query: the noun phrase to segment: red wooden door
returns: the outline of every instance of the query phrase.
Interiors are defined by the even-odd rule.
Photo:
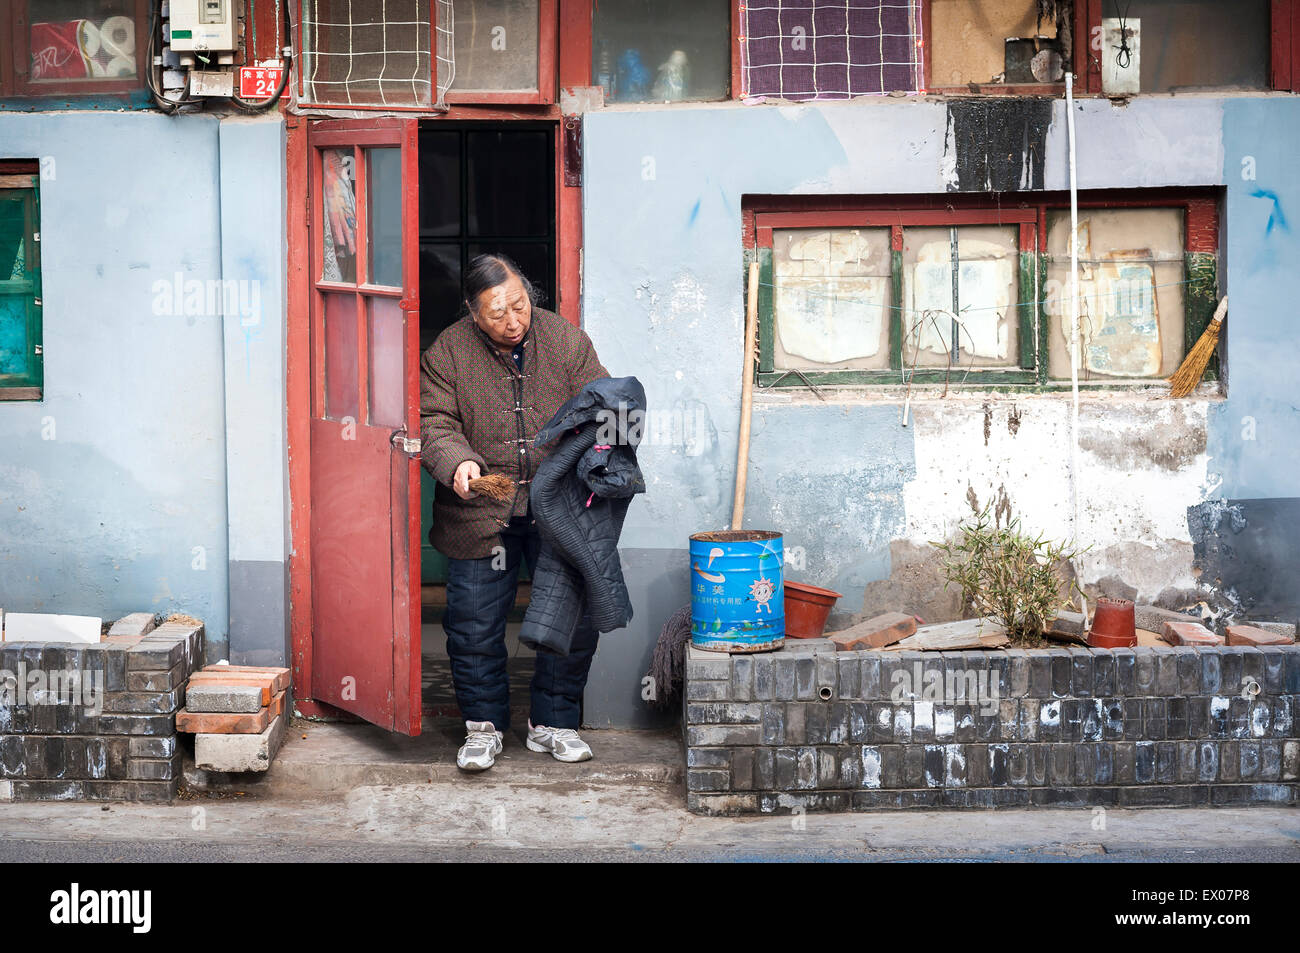
[[[311,345],[310,506],[312,657],[309,695],[394,731],[416,736],[420,731],[420,556],[418,354],[418,133],[415,119],[315,121],[309,129],[311,272]]]

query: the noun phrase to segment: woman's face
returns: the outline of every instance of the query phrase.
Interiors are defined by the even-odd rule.
[[[499,348],[511,349],[520,343],[529,327],[531,318],[531,303],[523,283],[518,276],[512,274],[505,282],[482,292],[473,304],[472,313],[476,323]]]

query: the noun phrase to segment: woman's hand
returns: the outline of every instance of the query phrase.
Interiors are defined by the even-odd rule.
[[[470,490],[468,485],[470,480],[479,478],[481,474],[479,465],[471,460],[466,460],[459,465],[454,475],[453,488],[457,495],[466,500],[476,497],[478,494]]]

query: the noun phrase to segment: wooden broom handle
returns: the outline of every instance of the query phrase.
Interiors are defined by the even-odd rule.
[[[753,365],[757,330],[757,305],[759,281],[759,264],[754,260],[749,267],[745,339],[742,367],[741,411],[737,457],[737,467],[731,526],[732,530],[742,529],[747,483],[747,470],[752,410]]]

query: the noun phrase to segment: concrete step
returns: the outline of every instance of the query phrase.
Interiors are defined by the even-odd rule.
[[[684,768],[680,733],[673,731],[582,730],[582,735],[595,752],[592,761],[567,765],[544,753],[529,752],[524,746],[526,727],[523,720],[506,735],[504,749],[491,770],[473,776],[456,768],[455,753],[464,739],[463,722],[457,719],[426,716],[422,735],[412,738],[366,724],[324,723],[294,718],[286,740],[269,771],[263,773],[221,774],[196,769],[191,756],[185,760],[185,787],[196,793],[288,797],[342,796],[359,787],[426,783],[480,777],[496,782],[550,784],[629,782],[674,785],[682,783]]]

